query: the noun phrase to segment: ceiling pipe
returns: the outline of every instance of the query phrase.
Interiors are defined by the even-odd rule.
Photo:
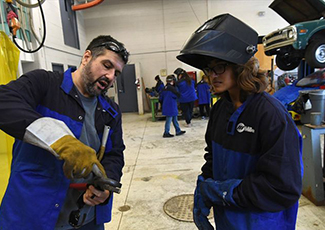
[[[74,10],[74,11],[86,9],[97,5],[104,1],[105,0],[95,0],[87,3],[75,5],[72,6],[72,10]]]

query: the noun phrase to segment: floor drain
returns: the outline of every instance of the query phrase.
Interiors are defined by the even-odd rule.
[[[194,200],[193,199],[193,194],[183,194],[185,195],[181,195],[173,197],[166,201],[163,208],[165,213],[172,218],[178,220],[188,222],[193,222],[193,215],[192,213]],[[209,219],[213,217],[212,210],[211,210],[210,214],[208,217]]]
[[[124,212],[125,212],[131,209],[132,208],[128,205],[122,205],[124,206],[120,206],[118,209],[119,211]]]

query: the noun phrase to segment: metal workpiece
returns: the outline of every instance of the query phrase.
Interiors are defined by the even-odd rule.
[[[316,205],[325,205],[324,187],[322,165],[321,146],[320,137],[325,134],[325,125],[316,126],[307,124],[302,127],[303,145],[303,157],[304,173],[302,183],[303,181],[303,186],[302,191],[303,195]]]

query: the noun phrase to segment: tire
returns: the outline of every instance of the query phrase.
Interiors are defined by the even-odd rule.
[[[287,71],[292,70],[298,67],[300,63],[301,60],[298,58],[290,58],[290,56],[288,55],[282,55],[278,54],[275,59],[277,67],[281,69],[282,70]]]
[[[325,41],[323,40],[315,40],[311,42],[306,49],[305,55],[305,59],[309,66],[315,68],[324,68],[325,66]]]

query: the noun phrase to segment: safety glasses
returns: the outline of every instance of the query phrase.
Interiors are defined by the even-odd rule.
[[[220,63],[218,64],[213,67],[207,67],[203,68],[203,73],[204,71],[205,75],[210,76],[214,73],[215,75],[219,75],[224,73],[226,71],[226,67],[230,64],[228,63]]]
[[[127,63],[129,54],[126,49],[122,46],[120,46],[116,43],[111,41],[107,42],[105,42],[99,45],[94,47],[95,48],[104,46],[105,48],[114,52],[120,55],[121,55],[122,58],[125,63]]]

